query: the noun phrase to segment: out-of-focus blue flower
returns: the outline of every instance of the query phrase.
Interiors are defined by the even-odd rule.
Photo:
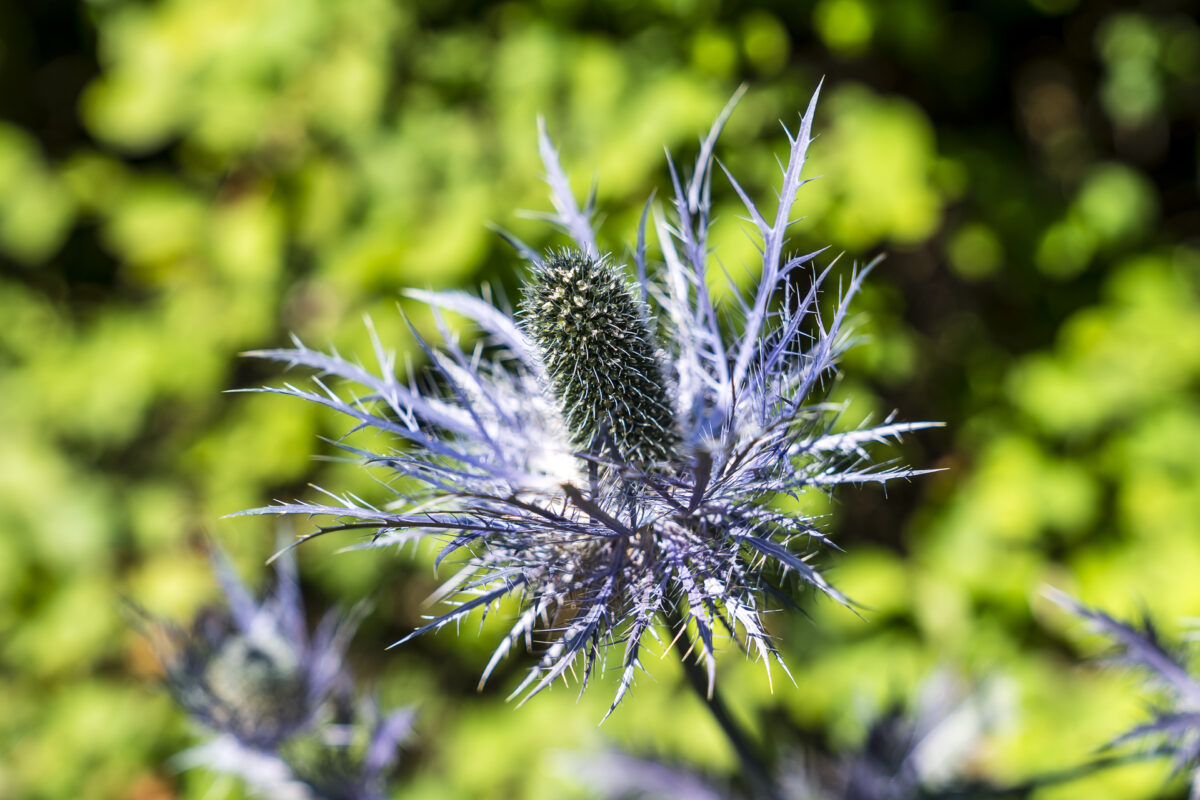
[[[324,726],[284,747],[284,757],[291,768],[315,796],[324,800],[383,800],[387,795],[387,775],[396,762],[401,744],[410,737],[415,716],[411,709],[404,708],[382,716],[373,701],[361,701],[352,711],[349,717]]]
[[[779,771],[779,795],[790,800],[930,800],[1028,796],[1035,784],[1004,788],[971,782],[967,765],[979,752],[985,735],[1007,712],[1004,696],[986,687],[963,698],[961,688],[941,672],[927,681],[914,709],[907,713],[897,708],[874,719],[859,747],[830,751],[815,746],[793,752]],[[605,800],[648,800],[652,798],[687,798],[691,800],[736,800],[749,795],[699,775],[690,769],[669,766],[651,759],[615,752],[595,757],[569,759],[570,769]]]
[[[359,610],[347,616],[330,611],[309,636],[293,558],[286,552],[275,563],[275,590],[257,602],[220,551],[213,550],[213,566],[225,596],[226,608],[205,610],[188,631],[141,613],[144,626],[163,664],[167,686],[178,703],[211,737],[176,757],[184,768],[200,766],[240,778],[261,795],[278,800],[306,800],[313,798],[368,800],[382,796],[384,773],[394,760],[399,743],[411,732],[412,712],[404,708],[381,719],[372,703],[355,701],[353,683],[344,665],[344,654],[361,617]]]
[[[986,734],[1009,716],[1009,700],[999,685],[984,685],[969,693],[946,673],[938,672],[925,682],[913,708],[906,712],[897,707],[875,718],[859,748],[833,752],[814,752],[797,761],[781,781],[787,795],[801,800],[828,800],[835,797],[850,800],[926,800],[999,796],[1022,797],[1031,792],[1035,783],[1004,788],[971,780],[969,764],[980,753]]]
[[[902,467],[871,465],[867,447],[929,424],[893,422],[838,433],[826,393],[849,335],[844,327],[848,303],[870,269],[856,271],[832,311],[823,314],[818,298],[830,270],[810,271],[818,253],[787,254],[787,233],[810,142],[816,95],[791,141],[774,212],[761,211],[730,175],[760,240],[761,280],[747,295],[734,287],[731,308],[715,308],[708,290],[710,195],[716,139],[738,97],[729,103],[704,141],[690,177],[669,164],[674,186],[673,215],[653,214],[662,263],[652,271],[645,239],[653,205],[647,204],[632,257],[638,280],[632,283],[595,244],[591,199],[580,209],[543,125],[539,141],[555,212],[545,217],[568,234],[575,248],[544,256],[504,233],[533,268],[519,320],[486,300],[461,293],[408,292],[431,307],[443,338],[437,347],[419,339],[435,376],[426,385],[398,380],[393,357],[374,336],[378,372],[304,346],[250,354],[316,370],[316,389],[266,389],[328,406],[396,440],[385,453],[345,449],[424,487],[381,509],[331,492],[331,503],[285,502],[243,513],[324,516],[334,520],[311,535],[350,529],[371,530],[375,547],[434,535],[445,542],[438,561],[457,554],[463,566],[436,596],[455,606],[406,637],[442,628],[513,594],[522,598],[522,609],[483,672],[484,681],[518,641],[530,646],[536,631],[550,642],[514,695],[536,695],[581,659],[583,684],[615,643],[624,643],[615,708],[635,678],[644,638],[661,622],[687,629],[713,689],[716,640],[726,635],[767,663],[783,663],[763,624],[763,603],[789,575],[845,602],[810,562],[815,546],[826,541],[812,519],[776,510],[776,497],[848,483],[883,482],[916,474]],[[440,315],[444,310],[471,317],[487,338],[474,350],[463,350]],[[325,382],[330,376],[361,387],[355,394]]]
[[[1153,747],[1153,751],[1172,758],[1175,773],[1190,773],[1190,799],[1200,800],[1200,682],[1188,671],[1185,659],[1164,645],[1148,617],[1139,625],[1122,622],[1099,610],[1086,607],[1063,592],[1051,588],[1046,591],[1047,596],[1059,606],[1085,620],[1102,635],[1116,645],[1115,660],[1143,672],[1169,699],[1169,703],[1155,711],[1152,720],[1136,727],[1111,742],[1109,746],[1114,747],[1134,742]]]

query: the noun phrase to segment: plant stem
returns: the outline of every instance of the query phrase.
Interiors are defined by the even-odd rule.
[[[708,709],[735,751],[740,761],[745,782],[753,797],[765,800],[783,800],[783,795],[745,732],[733,717],[715,686],[710,697],[708,690],[708,677],[706,672],[697,662],[682,657],[683,668],[689,684]],[[685,629],[686,622],[679,610],[672,606],[667,614],[669,624],[675,629]],[[691,634],[686,632],[685,637],[691,646]]]

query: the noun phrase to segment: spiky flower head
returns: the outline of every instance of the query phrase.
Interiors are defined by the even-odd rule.
[[[205,609],[188,631],[135,609],[163,665],[166,684],[176,701],[205,731],[208,740],[175,758],[184,767],[203,767],[243,779],[257,794],[277,800],[374,800],[383,796],[383,776],[412,725],[412,712],[404,708],[382,717],[371,702],[357,702],[342,658],[362,613],[327,614],[311,637],[307,631],[294,562],[286,551],[276,562],[275,590],[257,602],[220,551],[213,550],[213,568],[225,594],[226,607]],[[368,740],[360,754],[345,746],[352,733]]]
[[[576,449],[597,454],[610,449],[615,459],[644,469],[664,463],[673,457],[678,435],[646,306],[635,294],[624,274],[606,259],[593,257],[581,251],[563,250],[534,267],[521,306],[524,327],[545,367],[551,391]]]
[[[340,357],[297,346],[250,354],[317,370],[316,391],[287,386],[268,390],[320,403],[396,440],[396,447],[375,453],[340,445],[370,464],[421,485],[382,509],[332,492],[332,503],[286,502],[244,513],[333,517],[309,537],[337,530],[374,529],[370,546],[384,547],[431,535],[445,542],[438,561],[455,556],[462,567],[436,595],[452,607],[406,637],[442,628],[513,594],[523,606],[483,673],[484,681],[518,641],[530,646],[537,630],[550,642],[514,694],[536,695],[581,659],[584,685],[615,644],[624,643],[615,708],[639,670],[641,649],[662,623],[686,631],[713,687],[717,638],[727,636],[768,663],[782,661],[762,619],[764,595],[787,597],[778,589],[790,576],[844,601],[809,561],[823,537],[812,519],[776,510],[776,497],[848,483],[882,482],[915,474],[900,467],[871,468],[866,447],[926,425],[891,423],[837,433],[825,395],[847,337],[843,326],[848,302],[868,271],[856,271],[830,317],[823,316],[817,298],[829,268],[800,284],[818,253],[785,255],[786,235],[809,144],[816,96],[792,136],[775,214],[769,220],[730,176],[760,240],[761,280],[747,295],[734,287],[731,308],[715,308],[708,291],[708,235],[714,146],[737,95],[704,139],[692,174],[684,181],[668,160],[674,185],[673,220],[653,214],[662,265],[652,272],[646,246],[648,203],[632,257],[638,278],[635,289],[596,245],[590,202],[580,210],[543,125],[539,143],[556,212],[547,217],[573,240],[574,249],[543,256],[508,234],[503,234],[533,266],[520,321],[485,300],[460,293],[408,292],[431,307],[443,341],[435,347],[416,335],[436,379],[425,385],[398,380],[393,356],[375,339],[377,375]],[[472,353],[465,352],[440,315],[444,309],[472,318],[486,336]],[[363,388],[348,398],[325,382],[328,375]]]
[[[350,689],[342,665],[342,656],[357,624],[357,615],[347,618],[331,611],[312,638],[308,634],[293,560],[287,557],[276,560],[276,583],[272,594],[257,602],[220,551],[213,550],[214,570],[226,596],[227,608],[209,608],[198,617],[189,632],[153,618],[147,628],[165,670],[167,684],[179,703],[209,729],[230,736],[248,747],[270,750],[297,733],[313,726],[330,704]]]

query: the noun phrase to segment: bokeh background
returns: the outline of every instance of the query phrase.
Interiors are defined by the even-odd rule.
[[[740,82],[751,84],[717,152],[757,197],[769,197],[787,124],[825,76],[812,161],[794,246],[845,251],[844,264],[888,253],[855,306],[864,340],[845,362],[846,416],[946,420],[946,428],[915,435],[896,456],[943,472],[888,489],[810,498],[847,552],[827,560],[836,583],[870,610],[860,618],[823,600],[774,623],[799,684],[768,687],[760,666],[727,652],[719,681],[741,717],[760,737],[837,746],[861,739],[873,714],[911,699],[931,673],[945,669],[1001,698],[1006,711],[970,764],[974,774],[1005,782],[1079,763],[1146,713],[1136,679],[1089,662],[1101,645],[1039,595],[1050,584],[1121,615],[1147,610],[1171,638],[1200,610],[1200,9],[1196,2],[857,0],[641,0],[442,3],[422,0],[44,0],[0,3],[0,798],[238,798],[237,784],[202,772],[178,774],[165,761],[197,739],[159,688],[153,655],[122,614],[120,596],[182,621],[219,597],[201,546],[209,536],[224,544],[249,580],[264,580],[276,522],[223,514],[312,492],[309,482],[383,496],[359,467],[316,459],[342,423],[289,399],[222,392],[283,380],[276,367],[239,360],[239,351],[283,344],[288,334],[367,357],[366,314],[399,352],[415,350],[396,309],[402,287],[520,287],[519,259],[484,224],[495,221],[543,248],[562,241],[520,209],[546,210],[534,121],[543,113],[580,194],[596,179],[604,247],[624,253],[649,190],[668,186],[662,146],[684,160]],[[480,694],[474,684],[495,638],[491,626],[430,636],[385,654],[382,648],[413,627],[435,582],[429,552],[333,554],[346,540],[313,542],[299,552],[310,613],[370,597],[376,606],[353,646],[353,667],[387,705],[417,704],[421,719],[395,785],[400,798],[589,797],[568,766],[571,758],[616,747],[727,776],[736,758],[666,657],[606,724],[598,726],[612,689],[604,680],[583,696],[560,687],[515,711],[503,698],[529,660],[517,658]],[[1165,763],[1127,766],[1039,793],[1038,798],[1183,796]],[[735,272],[754,259],[733,195],[718,179],[716,255]]]

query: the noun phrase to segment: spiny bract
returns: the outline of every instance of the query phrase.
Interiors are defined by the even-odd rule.
[[[678,437],[644,303],[639,302],[621,272],[606,260],[593,258],[579,251],[562,251],[532,270],[521,307],[525,328],[545,366],[553,394],[562,413],[574,447],[597,454],[611,448],[618,459],[645,469],[669,459]]]
[[[732,307],[716,309],[708,291],[710,196],[715,141],[738,96],[724,110],[702,144],[692,174],[683,180],[668,158],[674,189],[672,220],[653,213],[662,270],[652,275],[646,249],[647,204],[632,257],[639,281],[633,294],[596,246],[591,204],[579,209],[543,125],[539,144],[556,213],[546,217],[569,236],[576,251],[544,257],[514,237],[503,234],[532,265],[522,326],[508,313],[479,298],[456,292],[408,292],[431,307],[443,341],[435,348],[413,332],[434,377],[425,386],[397,379],[394,356],[374,340],[379,373],[303,346],[250,354],[316,370],[316,391],[287,386],[270,390],[328,406],[396,441],[381,453],[338,446],[402,480],[405,492],[381,509],[352,496],[329,493],[333,503],[286,502],[244,513],[324,516],[334,520],[306,538],[345,529],[374,531],[368,547],[388,547],[431,536],[445,542],[437,562],[454,556],[462,566],[434,598],[452,607],[400,641],[493,609],[505,595],[521,599],[521,609],[484,670],[484,681],[518,641],[532,648],[535,631],[549,640],[538,661],[512,694],[535,695],[582,659],[584,685],[616,643],[624,643],[614,709],[636,677],[645,635],[657,639],[659,624],[685,628],[683,646],[703,662],[712,692],[717,638],[726,636],[768,664],[783,661],[763,623],[764,597],[786,598],[779,585],[790,576],[844,601],[808,560],[824,538],[811,518],[778,510],[775,499],[847,483],[883,482],[916,474],[901,467],[871,467],[867,447],[929,424],[900,422],[835,432],[836,411],[824,400],[848,334],[843,328],[848,302],[869,270],[856,271],[828,319],[817,300],[829,267],[798,288],[817,252],[785,256],[786,236],[811,136],[815,95],[790,143],[776,210],[769,220],[728,175],[754,227],[762,258],[760,283],[747,294],[731,285]],[[440,315],[444,309],[472,318],[485,337],[466,353]],[[330,375],[363,389],[345,397],[323,378]],[[661,348],[649,336],[653,319],[660,330]]]

